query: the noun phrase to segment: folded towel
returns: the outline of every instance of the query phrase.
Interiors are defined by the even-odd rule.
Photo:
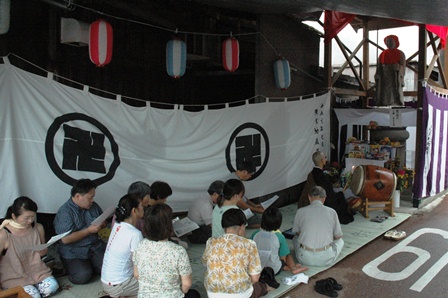
[[[309,277],[303,273],[298,273],[298,274],[291,276],[284,277],[282,278],[282,282],[287,285],[295,285],[301,283],[309,284],[308,283]]]

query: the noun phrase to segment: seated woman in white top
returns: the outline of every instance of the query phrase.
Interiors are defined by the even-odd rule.
[[[135,226],[139,219],[143,218],[144,212],[141,199],[134,195],[127,194],[121,198],[115,212],[115,222],[112,228],[105,253],[102,268],[101,280],[103,285],[104,290],[110,297],[122,297],[137,296],[139,287],[138,281],[134,278],[133,271],[134,265],[132,261],[132,256],[137,245],[143,238],[142,234]]]

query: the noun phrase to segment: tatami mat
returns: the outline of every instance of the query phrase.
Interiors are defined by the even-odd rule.
[[[377,215],[388,215],[382,211],[375,211],[370,213],[370,218],[366,219],[359,213],[355,215],[355,221],[347,225],[342,225],[343,237],[345,244],[341,254],[338,259],[339,261],[376,238],[382,235],[387,231],[395,227],[411,216],[410,214],[396,213],[394,217],[390,217],[382,223],[369,221]],[[76,297],[99,297],[103,295],[100,279],[97,276],[91,283],[84,285],[73,285],[68,281],[67,277],[58,278],[62,290],[54,297],[65,297],[69,298]],[[190,244],[188,251],[193,271],[193,288],[199,291],[202,297],[206,297],[205,290],[203,284],[203,279],[205,268],[201,263],[201,258],[205,245]],[[283,231],[292,227],[294,216],[297,209],[295,204],[286,206],[281,208],[283,216],[283,223],[281,229]],[[282,284],[279,288],[267,294],[265,297],[278,297],[284,294],[296,286],[288,286],[280,282],[282,278],[291,274],[287,272],[283,272],[275,278]],[[310,277],[329,268],[330,267],[311,267],[305,274]],[[246,236],[250,236],[254,230],[246,230]],[[293,250],[293,245],[291,240],[287,240],[291,250]]]

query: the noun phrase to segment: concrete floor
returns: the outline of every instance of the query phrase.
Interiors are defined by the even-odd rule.
[[[404,213],[408,213],[414,215],[418,215],[428,213],[441,203],[444,197],[448,195],[448,189],[432,197],[422,198],[418,208],[413,207],[412,197],[412,193],[409,189],[403,192],[400,202],[400,207],[394,208],[395,212]],[[325,271],[315,277],[312,277],[307,285],[305,284],[301,284],[284,295],[280,296],[280,298],[286,298],[309,297],[325,297],[321,295],[314,292],[313,287],[309,286],[314,284],[316,280],[325,277]],[[363,252],[359,252],[360,255]]]

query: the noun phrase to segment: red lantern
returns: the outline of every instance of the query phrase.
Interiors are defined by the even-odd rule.
[[[104,66],[110,62],[112,57],[113,39],[113,33],[112,26],[104,20],[101,19],[94,22],[90,25],[89,48],[89,53],[91,61],[95,64],[100,67]]]
[[[230,72],[234,72],[239,66],[239,43],[237,39],[233,37],[229,37],[229,38],[223,41],[222,44],[222,62],[224,69],[225,69]]]

